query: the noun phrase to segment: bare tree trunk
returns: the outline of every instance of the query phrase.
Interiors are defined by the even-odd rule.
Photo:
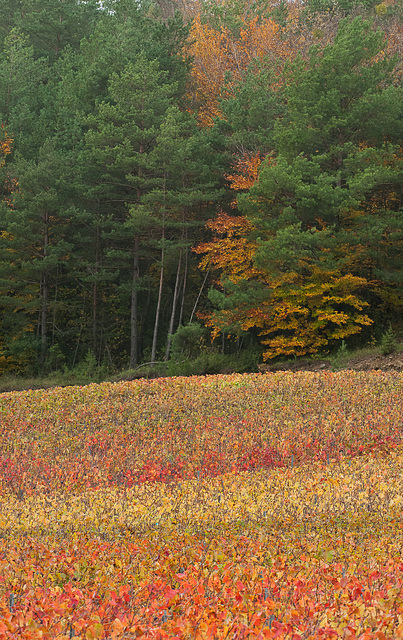
[[[42,365],[45,363],[47,351],[47,327],[48,305],[48,288],[47,275],[44,273],[42,273],[42,278],[41,287],[42,291],[41,314],[41,356],[40,360]]]
[[[168,332],[167,340],[167,344],[165,356],[165,361],[168,361],[172,342],[172,337],[177,304],[178,299],[179,295],[179,287],[181,267],[182,257],[182,248],[180,251],[177,270],[176,277],[171,314]]]
[[[162,295],[163,281],[164,271],[165,247],[165,211],[164,211],[162,225],[162,237],[161,260],[160,279],[156,313],[155,318],[153,338],[151,356],[151,367],[154,363],[156,358],[157,341],[159,320],[161,303]],[[164,186],[164,208],[165,210],[165,184]]]
[[[53,346],[55,341],[56,321],[56,310],[57,306],[58,290],[58,284],[59,272],[58,267],[56,273],[55,292],[53,306],[52,328],[51,345],[52,346]]]
[[[184,307],[186,288],[187,283],[188,265],[188,249],[186,249],[185,260],[185,266],[184,270],[183,283],[181,300],[181,304],[179,317],[178,322],[178,326],[182,325],[183,319]]]
[[[151,368],[154,365],[156,358],[157,341],[159,320],[162,294],[164,271],[165,249],[165,227],[166,205],[166,182],[167,176],[164,171],[163,203],[162,226],[162,235],[161,262],[160,277],[159,288],[156,312],[155,318],[153,338],[151,354]]]
[[[151,367],[155,363],[156,357],[158,330],[160,312],[162,293],[163,282],[164,270],[164,250],[162,250],[160,276],[158,297],[157,304],[155,319],[153,337],[151,356]]]
[[[339,175],[337,181],[337,187],[341,188],[342,186],[342,176],[343,162],[343,158],[342,149],[339,149],[337,156],[337,166],[339,173]],[[342,147],[344,143],[344,138],[341,132],[339,132],[339,143],[340,147]],[[340,217],[339,212],[336,216],[336,229],[338,230],[340,227]]]
[[[41,278],[41,292],[42,296],[41,303],[41,354],[40,361],[42,366],[45,362],[47,351],[47,330],[48,308],[48,297],[49,293],[48,286],[48,280],[46,270],[46,264],[42,271]],[[49,214],[46,212],[43,217],[44,229],[44,237],[43,258],[46,260],[49,241]]]
[[[207,270],[207,271],[201,287],[198,294],[197,298],[190,317],[189,323],[191,323],[193,319],[193,317],[197,308],[198,303],[200,298],[209,274],[210,269]]]
[[[140,237],[138,233],[135,236],[134,248],[133,265],[132,292],[131,293],[131,329],[130,352],[130,368],[134,368],[138,363],[138,328],[137,324],[138,316],[138,295],[139,273],[139,257]]]
[[[96,349],[97,327],[97,284],[96,280],[93,284],[92,299],[92,340],[93,352],[96,356]]]
[[[98,286],[97,279],[99,267],[100,239],[100,235],[99,226],[97,222],[96,232],[96,236],[95,243],[96,241],[95,256],[95,280],[93,284],[92,299],[92,342],[93,352],[96,358],[97,354],[97,341],[98,319],[98,310],[97,306],[98,296]],[[99,207],[99,200],[98,202],[98,209]]]

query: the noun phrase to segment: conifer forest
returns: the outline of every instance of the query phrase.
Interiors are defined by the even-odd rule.
[[[403,94],[403,9],[400,0],[199,0],[1,0],[0,15],[0,373],[37,375],[64,367],[75,367],[89,356],[113,370],[138,367],[142,363],[169,360],[175,335],[192,336],[188,344],[228,353],[253,352],[263,361],[331,352],[346,344],[356,347],[377,339],[389,328],[401,331],[403,298]]]

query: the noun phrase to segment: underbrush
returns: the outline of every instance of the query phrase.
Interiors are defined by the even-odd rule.
[[[104,382],[116,382],[142,378],[151,379],[161,377],[173,377],[240,373],[253,373],[266,368],[295,370],[314,369],[317,362],[326,363],[326,367],[335,372],[350,368],[355,369],[358,361],[367,358],[370,365],[365,369],[370,370],[371,359],[385,358],[385,365],[389,354],[400,355],[403,351],[403,341],[390,331],[386,331],[381,337],[378,344],[352,350],[343,341],[338,349],[332,353],[307,356],[296,358],[268,360],[262,368],[262,353],[258,348],[245,349],[233,354],[224,354],[214,349],[206,347],[194,350],[179,349],[171,354],[171,358],[167,361],[162,360],[154,363],[145,362],[132,369],[117,371],[105,360],[100,365],[90,350],[82,362],[73,368],[65,367],[42,376],[6,375],[0,376],[0,393],[14,390],[35,389],[43,389],[60,386],[83,385]],[[375,368],[382,368],[382,364],[377,360]]]

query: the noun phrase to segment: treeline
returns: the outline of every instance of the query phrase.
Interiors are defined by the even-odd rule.
[[[306,354],[337,348],[343,339],[357,345],[378,337],[391,325],[398,330],[402,309],[402,218],[403,172],[402,26],[400,6],[387,3],[311,2],[305,4],[246,0],[197,3],[72,0],[3,0],[0,9],[1,232],[0,241],[0,371],[36,374],[77,365],[91,353],[95,361],[113,369],[138,366],[142,362],[169,360],[173,336],[180,326],[196,321],[205,327],[205,344],[226,351],[256,348],[267,358]],[[188,334],[199,345],[203,331],[195,326]]]

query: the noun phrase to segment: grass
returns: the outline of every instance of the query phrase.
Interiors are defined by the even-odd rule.
[[[90,362],[85,361],[73,370],[56,371],[44,376],[28,377],[6,374],[0,376],[0,393],[11,391],[21,391],[25,389],[45,389],[59,386],[64,387],[74,385],[82,386],[94,382],[117,382],[142,378],[150,379],[158,377],[167,377],[202,375],[214,375],[220,373],[240,373],[257,372],[261,358],[258,353],[245,351],[237,355],[223,355],[217,352],[210,352],[206,352],[191,360],[187,359],[180,360],[160,361],[153,365],[145,362],[134,369],[125,369],[119,372],[110,372],[104,367],[99,367]],[[295,365],[300,360],[314,363],[318,360],[328,360],[333,371],[343,370],[351,360],[362,358],[381,357],[381,346],[368,346],[352,351],[343,348],[332,354],[318,354],[297,359],[286,359],[273,362],[268,361],[267,364]],[[403,342],[397,342],[396,353],[403,353]]]

